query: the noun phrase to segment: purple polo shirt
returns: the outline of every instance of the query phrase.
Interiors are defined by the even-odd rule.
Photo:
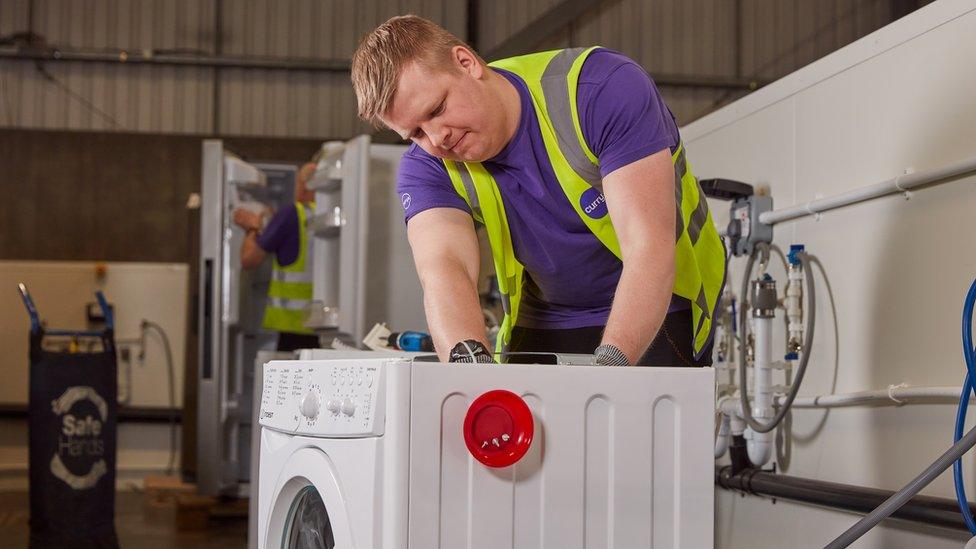
[[[297,211],[294,202],[280,206],[270,221],[257,238],[257,245],[267,253],[274,253],[279,264],[284,267],[293,263],[297,260],[299,253],[300,240]]]
[[[605,325],[623,264],[588,229],[566,197],[550,165],[528,89],[521,78],[507,71],[495,69],[515,86],[521,98],[521,121],[512,139],[500,153],[483,164],[499,185],[517,259],[525,266],[527,276],[517,324],[526,328],[563,329]],[[667,148],[675,151],[680,139],[674,119],[644,68],[622,54],[602,48],[590,54],[582,66],[577,92],[577,105],[585,141],[599,159],[601,176]],[[399,169],[397,190],[404,205],[407,223],[415,214],[431,208],[448,207],[471,211],[454,189],[442,161],[413,144],[404,154]],[[687,301],[674,297],[671,311],[687,307]]]

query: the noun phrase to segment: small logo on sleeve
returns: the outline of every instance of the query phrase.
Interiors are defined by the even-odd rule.
[[[589,189],[582,193],[579,203],[585,214],[592,219],[600,219],[608,214],[608,210],[605,198],[602,192],[598,189],[594,187]]]
[[[405,193],[401,195],[401,200],[404,210],[408,210],[410,207],[412,201],[412,197],[409,193]]]

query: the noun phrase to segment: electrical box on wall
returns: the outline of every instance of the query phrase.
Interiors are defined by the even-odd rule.
[[[772,242],[773,232],[772,225],[763,224],[759,219],[761,213],[772,210],[772,196],[753,196],[736,199],[731,206],[730,219],[726,233],[729,239],[732,254],[736,256],[749,255],[758,242]]]

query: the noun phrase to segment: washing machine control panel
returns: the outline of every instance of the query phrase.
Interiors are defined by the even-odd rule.
[[[271,361],[264,366],[262,397],[259,422],[263,426],[288,433],[327,437],[358,437],[382,435],[384,426],[383,410],[384,406],[383,390],[386,359],[366,359],[362,360],[323,360]]]

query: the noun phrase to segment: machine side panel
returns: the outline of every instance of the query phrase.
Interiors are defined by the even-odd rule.
[[[572,366],[466,366],[416,363],[412,371],[409,538],[411,547],[520,548],[709,547],[713,545],[712,431],[713,423],[714,373],[712,369],[656,368],[609,368]],[[477,397],[492,389],[505,389],[521,395],[533,413],[535,434],[529,452],[514,466],[492,469],[473,459],[463,440],[462,427],[469,404]]]

